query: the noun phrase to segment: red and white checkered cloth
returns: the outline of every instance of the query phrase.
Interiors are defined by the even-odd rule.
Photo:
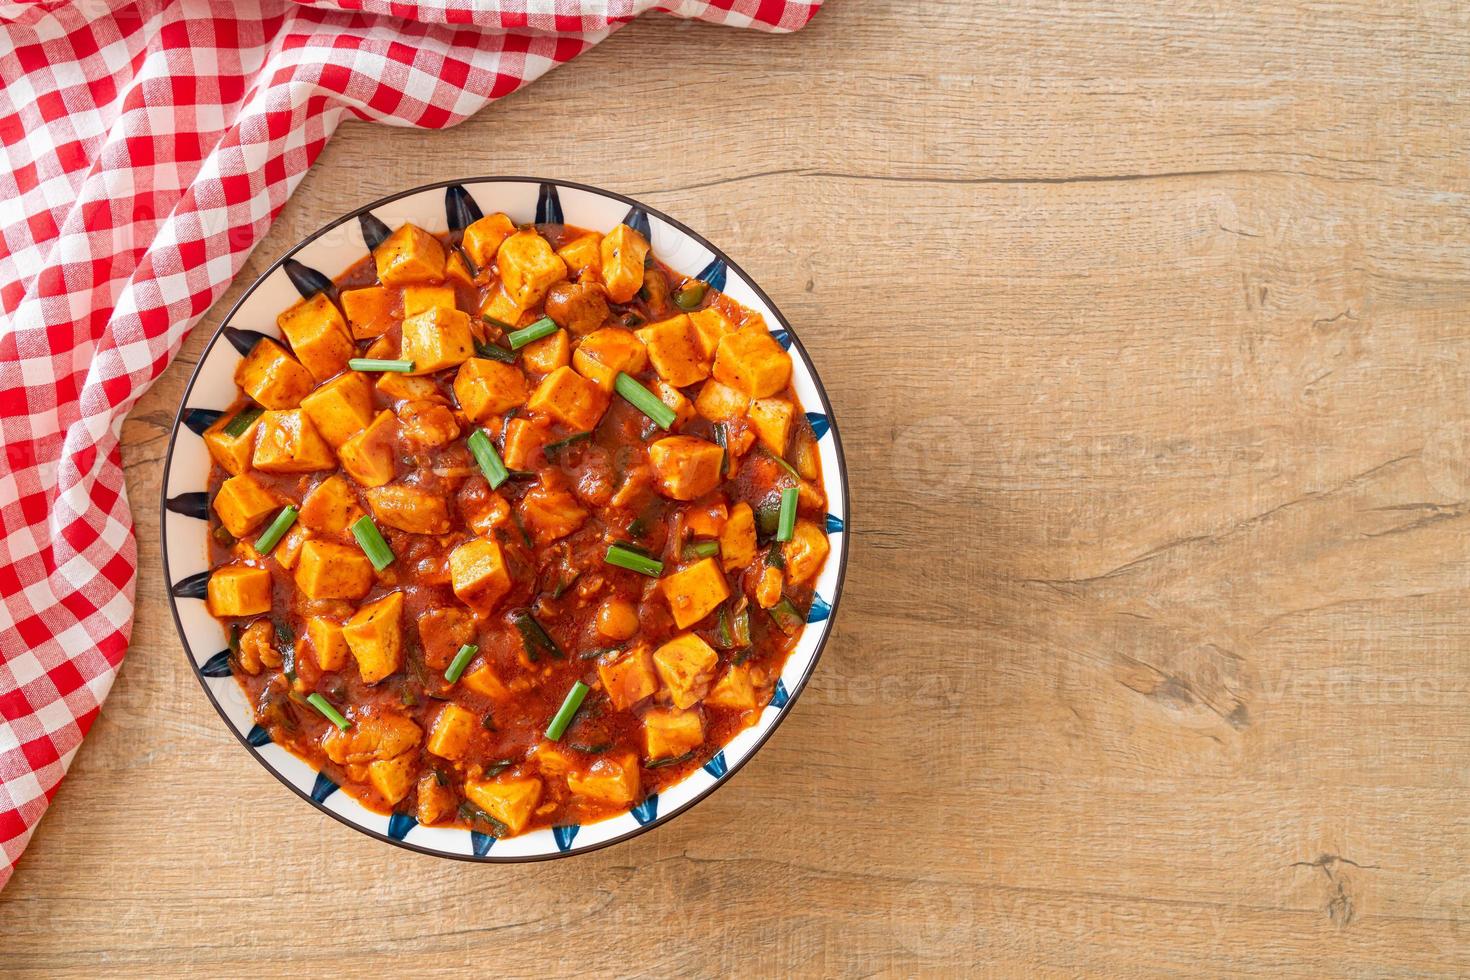
[[[433,129],[450,126],[592,46],[644,11],[784,33],[809,21],[822,0],[314,0],[174,0],[11,3],[0,0],[0,137],[7,165],[0,177],[0,621],[0,882],[3,887],[112,684],[130,635],[136,556],[119,452],[119,427],[136,399],[167,366],[195,321],[218,299],[344,116]]]

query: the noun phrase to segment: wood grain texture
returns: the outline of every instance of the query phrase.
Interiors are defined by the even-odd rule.
[[[113,694],[0,904],[0,970],[13,976],[363,974],[558,976],[576,972],[721,975],[1102,974],[1450,975],[1470,969],[1470,96],[1470,8],[1458,3],[1135,3],[834,0],[800,35],[770,38],[650,18],[461,126],[439,134],[344,125],[230,290],[123,428],[142,565],[133,647]],[[447,863],[376,844],[303,806],[242,752],[203,698],[181,655],[159,578],[157,499],[168,426],[199,349],[243,287],[294,241],[348,207],[423,181],[490,173],[562,175],[643,197],[729,249],[794,322],[826,382],[848,450],[854,511],[849,579],[833,641],[802,704],[734,784],[670,825],[625,845],[573,860],[518,868]]]

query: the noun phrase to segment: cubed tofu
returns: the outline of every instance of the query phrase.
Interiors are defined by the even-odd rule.
[[[547,374],[570,363],[570,339],[567,330],[559,330],[525,346],[521,352],[521,362],[526,370],[539,374]]]
[[[444,534],[451,530],[446,497],[417,487],[401,484],[394,484],[368,489],[364,492],[377,523],[411,533],[431,535]]]
[[[502,460],[509,469],[529,471],[535,469],[536,455],[546,441],[546,430],[527,419],[514,418],[507,424],[502,455]]]
[[[226,430],[242,412],[257,411],[253,406],[246,406],[237,412],[223,416],[205,432],[203,439],[211,455],[222,468],[233,475],[241,475],[250,468],[256,437],[259,427],[259,415],[243,429],[240,435],[232,435]]]
[[[403,665],[403,646],[402,613],[404,601],[402,591],[394,591],[360,608],[343,627],[344,638],[357,664],[362,681],[368,684],[376,683],[400,670]]]
[[[746,567],[755,557],[757,548],[756,530],[753,510],[748,503],[742,501],[731,507],[728,518],[719,536],[721,556],[724,568],[730,570]]]
[[[714,538],[718,536],[723,529],[729,517],[728,509],[723,499],[717,499],[710,502],[689,508],[685,514],[685,526],[691,535]]]
[[[461,677],[461,681],[468,689],[488,698],[499,701],[507,699],[510,695],[510,691],[491,667],[487,665],[483,665],[475,669],[467,672]]]
[[[569,535],[583,525],[588,515],[569,492],[537,485],[525,494],[519,505],[519,512],[523,525],[540,546]]]
[[[647,325],[636,331],[636,335],[643,343],[655,370],[664,381],[675,387],[685,387],[703,380],[710,375],[710,361],[704,357],[697,346],[689,317],[683,313],[672,318]]]
[[[507,237],[515,233],[515,225],[506,214],[497,212],[472,222],[464,231],[462,242],[463,248],[473,262],[482,269],[493,263],[500,247]]]
[[[526,405],[532,411],[541,412],[577,431],[587,431],[594,428],[608,407],[610,396],[595,383],[567,367],[561,367],[549,374],[537,387]]]
[[[617,327],[608,327],[594,331],[583,338],[572,356],[572,365],[580,375],[594,382],[604,392],[613,392],[616,375],[621,371],[635,376],[647,366],[647,351],[642,341],[633,332]]]
[[[743,418],[749,406],[750,399],[740,392],[723,384],[713,378],[703,383],[695,400],[695,408],[699,414],[710,421],[727,422]]]
[[[257,615],[269,612],[272,605],[272,582],[270,573],[267,569],[241,565],[229,565],[214,569],[209,580],[207,590],[207,606],[211,614],[217,617],[237,617]]]
[[[731,594],[728,584],[716,557],[705,558],[660,580],[660,587],[669,603],[677,626],[682,629],[693,625],[717,608]]]
[[[476,286],[475,277],[463,255],[456,251],[450,251],[446,260],[445,273],[446,281],[472,288]]]
[[[659,647],[653,654],[654,668],[669,691],[674,705],[681,709],[687,709],[700,701],[708,691],[718,665],[718,655],[703,639],[692,633],[686,633],[678,636]]]
[[[638,798],[640,786],[639,765],[635,754],[628,752],[599,758],[584,771],[573,770],[567,774],[567,784],[571,792],[586,799],[620,808],[630,806]]]
[[[213,507],[225,528],[236,538],[244,537],[256,529],[269,516],[277,511],[282,505],[278,498],[249,475],[232,476],[222,483],[213,500]]]
[[[467,798],[487,814],[507,827],[511,834],[518,834],[524,830],[541,797],[542,781],[538,778],[501,778],[493,780],[466,779],[464,791]]]
[[[578,276],[589,270],[594,274],[600,271],[601,265],[600,250],[601,236],[595,233],[589,233],[578,237],[563,245],[557,252],[566,264],[571,275]]]
[[[398,406],[397,411],[400,423],[399,432],[402,443],[412,452],[420,454],[449,445],[460,436],[460,425],[455,412],[441,399],[407,402]]]
[[[498,284],[491,291],[481,305],[480,312],[482,316],[505,325],[510,329],[519,327],[527,311],[515,302]]]
[[[453,789],[445,783],[440,782],[441,776],[433,771],[422,772],[417,785],[416,812],[418,823],[432,825],[443,822],[453,814],[457,800]]]
[[[405,318],[415,316],[435,308],[456,309],[455,289],[450,285],[438,285],[414,284],[403,287],[402,293],[403,303],[403,314]]]
[[[416,624],[426,665],[433,670],[443,672],[448,667],[463,646],[474,642],[476,634],[475,621],[471,614],[456,606],[430,607],[417,618]]]
[[[294,409],[315,384],[312,373],[290,355],[281,345],[271,338],[260,339],[238,366],[235,373],[235,381],[251,398],[267,409]]]
[[[322,385],[301,400],[301,408],[328,444],[336,448],[365,429],[372,420],[372,385],[367,376],[359,372],[347,372]]]
[[[829,552],[829,542],[823,528],[811,520],[801,519],[796,522],[792,538],[782,546],[785,560],[787,577],[790,584],[800,584],[814,578],[821,568]]]
[[[432,378],[414,376],[397,372],[383,372],[375,386],[380,393],[394,401],[416,401],[431,400],[441,397],[438,386]]]
[[[462,364],[454,380],[453,389],[460,407],[471,421],[483,422],[493,415],[500,415],[525,403],[530,394],[524,374],[517,366],[483,358],[471,358]]]
[[[412,361],[414,366],[411,374],[422,375],[462,364],[474,355],[474,340],[467,313],[452,308],[434,307],[425,312],[406,318],[402,324],[401,359]]]
[[[620,223],[600,242],[601,276],[611,300],[618,303],[627,303],[637,294],[643,283],[645,262],[650,246],[641,234],[625,224]]]
[[[695,410],[691,401],[676,388],[662,380],[655,380],[650,387],[654,394],[666,405],[675,411],[676,419],[676,425],[683,425],[695,416]]]
[[[693,500],[715,489],[720,483],[720,469],[724,451],[717,444],[691,436],[669,436],[655,442],[648,449],[649,460],[654,470],[656,487],[665,496],[678,500]]]
[[[453,591],[463,602],[478,610],[489,612],[511,590],[511,578],[499,544],[488,538],[475,538],[458,546],[449,554],[449,566]]]
[[[398,299],[394,292],[382,286],[370,286],[364,288],[341,291],[340,298],[350,331],[354,339],[360,340],[381,336],[398,318]]]
[[[345,320],[329,296],[320,292],[299,302],[278,316],[278,325],[287,339],[296,358],[319,381],[325,380],[345,369],[347,361],[356,352]]]
[[[338,671],[346,665],[349,652],[343,633],[341,624],[319,616],[313,616],[307,620],[307,638],[316,661],[322,671]]]
[[[402,800],[413,785],[414,778],[417,773],[417,758],[412,754],[406,753],[392,759],[375,761],[368,765],[368,780],[387,805],[391,806]]]
[[[763,398],[752,400],[747,412],[747,417],[761,443],[777,456],[784,456],[794,417],[794,407],[790,402],[779,398]]]
[[[303,545],[294,576],[297,585],[309,599],[360,599],[371,589],[374,578],[372,564],[360,548],[313,538]]]
[[[391,481],[396,473],[394,448],[397,431],[397,421],[392,411],[383,410],[365,430],[342,444],[338,451],[342,467],[356,482],[365,487],[381,486]]]
[[[253,457],[253,466],[261,471],[276,473],[298,473],[332,469],[337,465],[332,450],[302,410],[271,410],[263,413]]]
[[[743,665],[730,667],[714,685],[704,700],[705,705],[744,711],[754,709],[757,703],[749,668]]]
[[[444,278],[445,252],[439,240],[423,229],[411,224],[405,224],[395,231],[373,251],[380,282],[386,286],[399,286],[417,282],[438,282]]]
[[[715,379],[753,399],[763,398],[780,393],[786,388],[791,376],[791,357],[768,332],[762,329],[744,329],[723,335],[718,342],[712,373]]]
[[[344,477],[338,474],[333,474],[309,491],[303,501],[299,515],[301,522],[313,530],[326,534],[339,534],[364,514],[358,505],[355,494]]]
[[[497,261],[502,287],[510,298],[521,308],[528,308],[540,302],[549,287],[567,276],[567,265],[552,249],[549,243],[535,229],[525,229],[508,236],[501,244],[497,253]]]
[[[312,537],[311,532],[298,522],[292,525],[276,546],[271,555],[284,568],[288,570],[294,569],[299,559],[300,552],[306,541]]]
[[[688,314],[696,343],[704,360],[713,361],[720,338],[736,329],[735,325],[719,310],[711,307]]]
[[[399,713],[396,706],[377,705],[358,709],[353,712],[353,724],[345,731],[331,727],[321,742],[327,757],[340,765],[364,765],[374,761],[392,759],[407,753],[422,741],[423,730],[411,719]]]
[[[454,760],[462,759],[469,747],[471,736],[478,726],[478,719],[468,711],[454,703],[446,703],[441,710],[432,725],[426,747],[428,751],[443,758]]]
[[[598,665],[598,673],[606,693],[617,709],[627,710],[657,692],[658,684],[648,648],[640,645]]]
[[[646,712],[643,717],[645,748],[645,759],[652,761],[680,757],[699,747],[704,741],[703,721],[699,712],[656,708]]]

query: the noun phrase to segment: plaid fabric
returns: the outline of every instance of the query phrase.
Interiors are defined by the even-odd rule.
[[[189,330],[225,289],[345,114],[401,126],[448,127],[580,53],[647,9],[734,26],[789,32],[807,23],[822,0],[444,0],[410,3],[367,0],[216,2],[209,0],[0,4],[0,140],[8,166],[0,176],[0,441],[6,464],[0,474],[0,883],[2,888],[104,700],[128,646],[137,558],[119,454],[120,424],[137,398],[170,362]]]

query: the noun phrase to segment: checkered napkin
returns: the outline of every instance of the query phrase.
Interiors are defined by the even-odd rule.
[[[119,454],[119,427],[133,403],[166,367],[197,319],[217,300],[345,115],[403,126],[447,127],[579,54],[646,10],[772,32],[799,29],[822,0],[434,0],[410,4],[381,0],[158,0],[20,4],[0,1],[0,140],[6,163],[0,182],[0,627],[0,883],[2,888],[106,696],[128,646],[137,558]]]

